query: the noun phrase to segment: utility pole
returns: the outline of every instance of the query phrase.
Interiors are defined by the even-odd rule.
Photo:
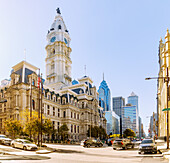
[[[40,115],[41,121],[41,141],[40,146],[42,146],[42,126],[43,122],[42,124],[43,117],[42,119],[43,112],[42,107],[43,103],[42,105],[43,93],[43,85],[42,76],[42,72],[41,74],[41,117]]]
[[[39,105],[38,110],[38,120],[40,120],[40,69],[39,69],[38,82],[38,87],[39,91],[38,89],[39,93],[39,99],[38,100],[39,104],[38,107]],[[40,133],[38,131],[38,145],[39,147],[40,139]]]
[[[153,126],[154,138],[154,140],[156,135],[155,130],[155,113],[153,111]]]
[[[169,112],[168,108],[169,94],[168,84],[169,82],[168,70],[168,66],[167,69],[167,78],[166,82],[167,88],[167,149],[169,149]]]

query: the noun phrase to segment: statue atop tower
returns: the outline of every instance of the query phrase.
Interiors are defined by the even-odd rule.
[[[71,51],[70,44],[71,39],[68,32],[67,28],[61,15],[60,9],[58,8],[55,10],[57,11],[57,15],[56,15],[53,23],[52,24],[50,29],[47,34],[47,41],[46,52],[47,52],[45,61],[46,63],[46,85],[50,87],[54,90],[56,90],[60,89],[65,86],[69,86],[70,85],[72,80],[71,77],[71,66],[72,62],[70,56]]]
[[[60,9],[58,7],[56,10],[58,14],[61,14]]]

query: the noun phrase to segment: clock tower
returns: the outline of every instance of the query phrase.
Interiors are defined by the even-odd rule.
[[[46,49],[46,60],[45,58],[46,66],[46,85],[50,87],[54,90],[58,90],[62,88],[63,87],[68,86],[70,85],[72,80],[71,77],[71,66],[72,62],[70,56],[71,51],[72,51],[70,47],[70,41],[71,41],[68,30],[64,22],[59,8],[57,8],[57,15],[56,15],[53,23],[51,26],[50,30],[48,30],[47,37],[47,45],[45,49]]]

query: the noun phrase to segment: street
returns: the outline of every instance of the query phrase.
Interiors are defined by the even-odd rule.
[[[53,152],[48,154],[38,154],[37,155],[35,151],[25,151],[18,149],[13,149],[12,147],[4,146],[0,146],[1,152],[3,149],[8,152],[12,155],[7,158],[10,158],[11,156],[11,160],[2,160],[2,158],[7,156],[1,156],[0,154],[0,162],[4,163],[11,162],[15,163],[16,162],[21,162],[26,163],[30,162],[30,160],[34,163],[43,162],[47,162],[54,163],[52,162],[67,163],[71,162],[82,163],[90,162],[97,163],[119,163],[117,162],[124,163],[146,163],[151,162],[158,163],[162,162],[163,163],[167,163],[170,161],[168,160],[163,158],[161,154],[151,154],[139,155],[137,149],[132,149],[124,150],[120,149],[116,150],[113,150],[112,147],[107,147],[97,148],[93,147],[89,148],[85,148],[81,146],[75,145],[58,145],[48,144],[47,143],[48,147],[55,148],[57,152]]]

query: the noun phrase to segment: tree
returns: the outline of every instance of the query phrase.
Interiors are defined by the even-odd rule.
[[[66,124],[63,124],[59,129],[58,134],[59,132],[59,136],[60,134],[63,141],[64,141],[66,137],[68,134],[69,129],[68,128]]]
[[[37,142],[38,134],[42,133],[41,132],[45,134],[49,134],[52,133],[53,129],[53,125],[50,119],[45,119],[43,123],[40,123],[42,122],[38,119],[32,118],[25,126],[25,132],[28,134],[32,133],[30,134],[34,136],[33,137],[35,143]]]
[[[19,122],[21,121],[10,119],[9,119],[5,121],[5,130],[10,134],[8,135],[13,136],[11,137],[15,139],[16,136],[21,134],[23,130],[23,127],[21,123]]]
[[[128,128],[123,132],[123,135],[125,138],[129,136],[134,137],[136,136],[135,132],[132,130]]]
[[[100,127],[96,126],[92,127],[91,128],[91,137],[100,138],[101,140],[106,138],[107,136],[105,129],[101,126]],[[87,132],[87,136],[90,137],[90,127]]]

